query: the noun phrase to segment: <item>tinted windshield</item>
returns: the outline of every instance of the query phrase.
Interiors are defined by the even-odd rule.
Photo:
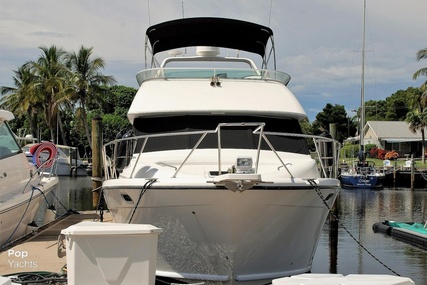
[[[20,152],[20,148],[16,141],[14,136],[12,132],[6,122],[0,122],[0,159],[10,156],[16,153]]]

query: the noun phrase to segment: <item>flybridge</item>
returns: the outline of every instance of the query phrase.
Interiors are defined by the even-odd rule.
[[[217,18],[185,18],[166,22],[149,27],[146,32],[146,55],[148,50],[153,56],[160,52],[187,47],[206,46],[221,47],[245,51],[262,56],[264,69],[267,65],[270,55],[273,55],[274,65],[274,69],[276,68],[274,50],[273,32],[270,28],[257,24],[249,22],[231,19]],[[156,66],[154,58],[152,62],[152,67]],[[268,44],[270,41],[271,47],[268,52]]]

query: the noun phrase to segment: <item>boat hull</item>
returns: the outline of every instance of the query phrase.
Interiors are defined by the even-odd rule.
[[[34,218],[41,204],[45,200],[44,196],[54,188],[50,186],[47,190],[42,190],[42,193],[35,189],[33,193],[29,192],[24,195],[21,195],[20,197],[0,206],[0,247],[3,247],[5,244],[25,235],[34,229],[34,225],[30,225],[34,220]],[[17,216],[20,219],[17,221]]]
[[[396,239],[415,246],[425,250],[427,249],[427,229],[425,224],[410,222],[406,222],[384,221],[386,222],[375,223],[373,226],[373,232],[381,232],[386,234]]]
[[[204,185],[197,187],[195,183],[189,183],[187,187],[176,185],[168,185],[156,182],[148,189],[143,188],[147,180],[143,179],[117,179],[104,182],[103,189],[107,204],[115,222],[151,224],[164,230],[159,239],[156,275],[167,277],[196,281],[214,281],[226,284],[263,284],[276,278],[310,271],[320,233],[328,213],[328,209],[313,187],[304,183],[294,183],[270,185],[255,188],[244,191],[236,191]],[[332,204],[339,190],[339,184],[318,187],[323,196],[329,198],[325,203]]]
[[[57,177],[45,172],[38,173],[33,165],[29,164],[24,153],[18,153],[18,154],[7,157],[0,160],[0,166],[2,170],[0,177],[0,248],[4,247],[5,243],[8,243],[26,234],[35,228],[28,225],[32,223],[37,212],[46,195],[58,186],[59,182]]]
[[[341,175],[341,183],[343,187],[354,188],[366,189],[381,188],[383,187],[383,177],[375,175]]]

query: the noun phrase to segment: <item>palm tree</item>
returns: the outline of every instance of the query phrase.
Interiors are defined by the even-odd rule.
[[[419,109],[415,109],[412,111],[408,112],[405,121],[409,123],[409,127],[411,131],[415,133],[419,130],[421,132],[422,138],[422,162],[424,165],[425,161],[425,129],[427,125],[427,110],[425,107],[421,113]]]
[[[110,85],[116,82],[113,76],[104,76],[99,70],[103,68],[105,64],[104,60],[100,57],[91,58],[93,50],[93,47],[88,48],[81,46],[78,52],[70,52],[65,55],[67,67],[73,72],[73,82],[75,89],[76,100],[79,106],[76,115],[79,115],[84,124],[87,139],[90,147],[91,145],[91,138],[89,132],[89,127],[87,121],[86,105],[89,99],[95,99],[99,102],[102,101],[100,89],[101,85]]]
[[[64,57],[66,53],[64,50],[55,46],[48,47],[40,47],[42,54],[37,61],[30,61],[28,65],[36,76],[36,90],[40,95],[42,99],[44,112],[46,123],[50,131],[51,136],[51,140],[55,142],[55,130],[58,123],[60,107],[61,104],[68,104],[71,92],[70,85],[70,73],[64,63]],[[63,137],[63,143],[66,144],[64,135]]]
[[[415,80],[420,76],[427,76],[427,67],[425,67],[420,69],[414,73],[413,78]],[[427,48],[425,49],[419,50],[417,54],[417,61],[419,61],[424,58],[427,58]],[[427,79],[420,87],[422,92],[427,92]]]
[[[18,70],[14,71],[15,75],[13,79],[15,87],[2,86],[0,89],[1,94],[4,95],[0,100],[0,107],[11,110],[14,114],[21,115],[25,114],[28,116],[30,125],[30,131],[33,137],[37,137],[38,130],[37,129],[37,117],[40,98],[38,98],[38,93],[34,91],[36,86],[35,81],[35,75],[26,64],[18,68]]]
[[[423,93],[419,96],[414,96],[411,104],[414,110],[409,112],[406,117],[406,121],[410,124],[411,131],[415,132],[420,129],[422,136],[422,162],[424,165],[425,159],[425,129],[427,126],[427,80],[421,85],[420,90]],[[427,67],[420,69],[413,74],[413,78],[414,80],[423,75],[427,77]],[[417,61],[427,57],[427,48],[418,51],[417,56]]]

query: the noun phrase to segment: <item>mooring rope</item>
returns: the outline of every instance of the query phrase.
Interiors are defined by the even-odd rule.
[[[33,186],[31,186],[31,192],[32,190],[30,197],[28,201],[25,209],[19,221],[11,234],[3,245],[1,246],[0,251],[2,251],[8,244],[11,240],[12,237],[15,233],[19,227],[28,210],[29,207],[33,199],[34,193],[36,190],[40,192],[44,199],[47,205],[47,210],[52,210],[51,207],[50,203],[49,203],[45,194],[40,188]]]
[[[26,214],[33,197],[34,193],[35,187],[32,187],[32,189],[31,194],[26,207],[20,219],[15,228],[6,241],[2,246],[0,249],[1,252],[7,245],[11,240],[12,237],[15,233],[19,227],[22,221]]]
[[[134,208],[131,216],[128,223],[129,224],[131,223],[137,208],[138,208],[140,202],[147,189],[151,187],[152,185],[156,180],[157,179],[151,179],[146,182],[141,190],[139,195],[138,200]]]
[[[315,179],[310,179],[306,180],[314,187],[314,189],[325,205],[330,213],[331,213],[333,217],[338,223],[347,233],[361,248],[375,260],[385,267],[387,269],[397,276],[402,276],[399,274],[384,263],[380,260],[372,253],[358,241],[354,235],[350,233],[350,232],[335,214],[331,208],[326,201],[323,195],[320,190],[319,186],[317,184],[314,180]]]

